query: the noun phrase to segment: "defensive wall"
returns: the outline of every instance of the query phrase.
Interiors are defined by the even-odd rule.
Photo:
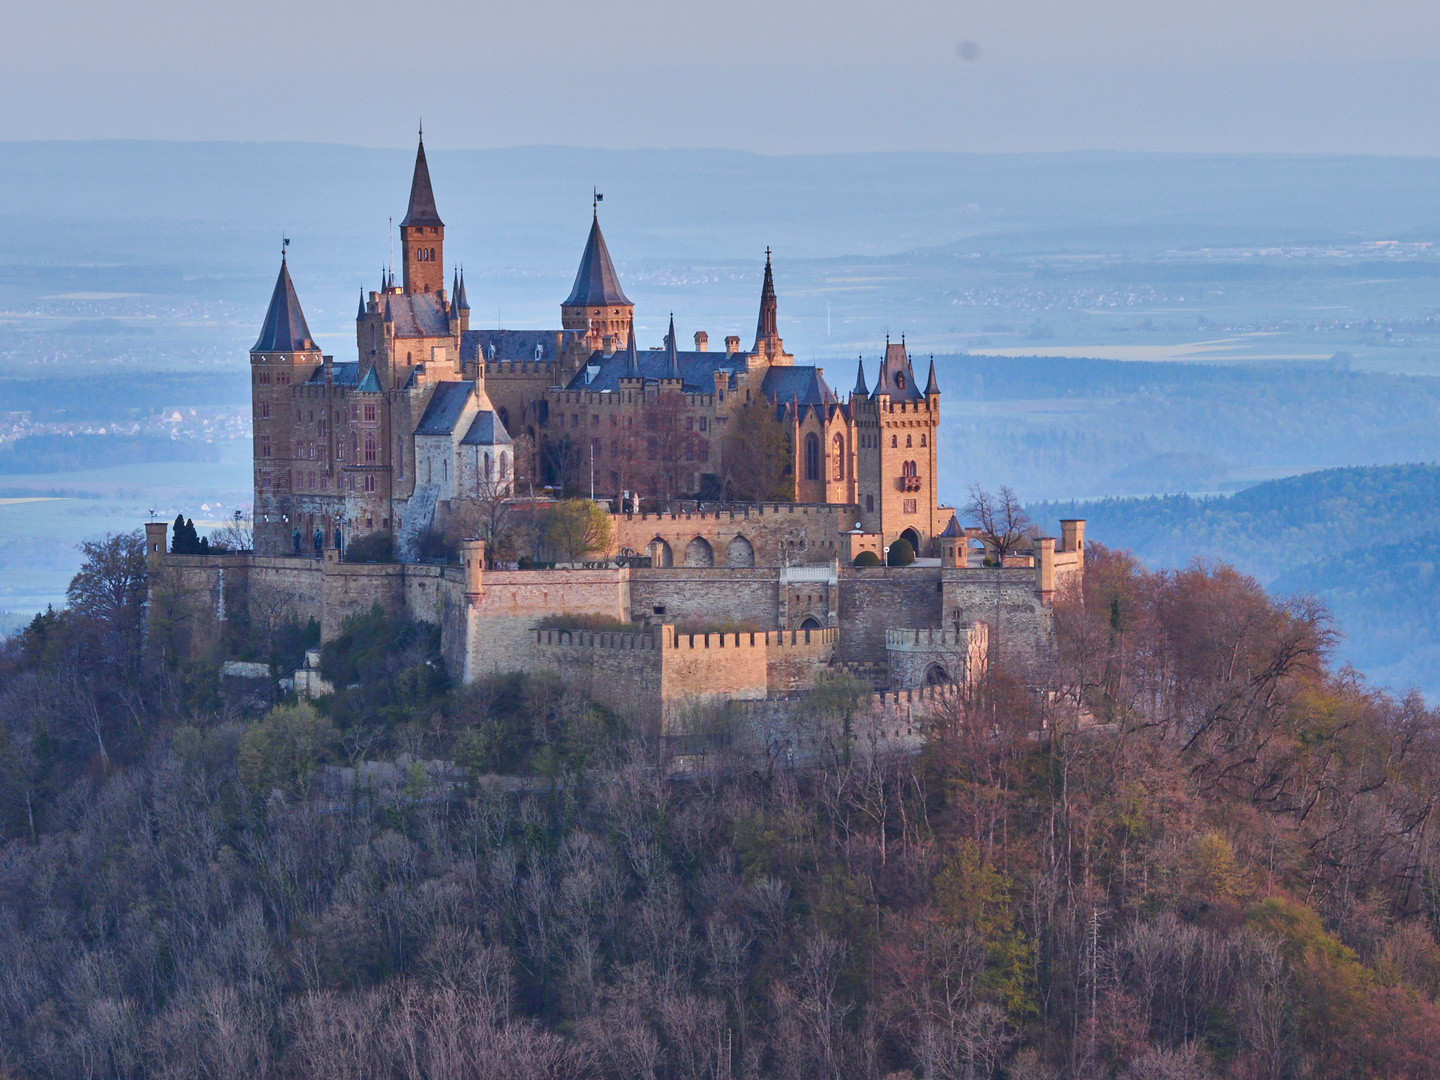
[[[611,514],[613,538],[611,557],[627,550],[652,557],[652,567],[741,567],[821,564],[837,559],[852,561],[847,535],[858,519],[858,506],[845,504],[757,503],[749,504],[725,504],[707,511],[697,504],[672,513]]]
[[[811,689],[819,672],[825,669],[834,651],[835,630],[680,634],[672,624],[661,624],[641,633],[541,629],[533,632],[529,667],[553,670],[589,695],[623,715],[636,715],[668,735],[671,722],[686,709],[732,701],[755,701]]]

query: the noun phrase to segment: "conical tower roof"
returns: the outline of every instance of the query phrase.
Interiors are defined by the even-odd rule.
[[[625,374],[625,378],[639,378],[643,376],[639,365],[636,338],[633,323],[630,329],[627,351]]]
[[[934,360],[932,355],[930,362],[929,374],[925,394],[928,395],[940,393],[936,377]]]
[[[251,352],[289,352],[315,348],[313,343],[283,254],[282,263],[260,335]]]
[[[777,299],[773,279],[769,247],[766,248],[766,258],[756,337],[757,342],[778,336],[777,311]]]
[[[671,313],[668,333],[666,341],[666,358],[664,378],[669,379],[682,379],[682,375],[679,365],[673,314]]]
[[[363,318],[366,313],[365,298],[363,288],[360,293],[359,306],[357,312],[357,320]]]
[[[437,210],[426,159],[422,136],[418,147],[407,214],[400,224],[402,227],[421,226],[443,226]]]
[[[857,380],[853,392],[863,397],[869,394],[866,382],[863,364],[863,356],[858,361],[858,369]]]
[[[571,307],[631,305],[620,286],[609,252],[599,226],[597,214],[593,221],[571,293],[562,305]]]

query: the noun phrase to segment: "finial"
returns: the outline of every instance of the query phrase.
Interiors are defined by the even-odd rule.
[[[423,142],[423,118],[421,118],[419,124],[419,137],[421,142]]]
[[[603,193],[599,193],[597,188],[592,188],[592,212],[598,221],[598,202],[604,199]]]
[[[767,244],[766,253],[767,264],[768,266],[771,260],[771,249]]]
[[[282,262],[284,262],[286,257],[286,251],[290,242],[290,239],[282,235]]]

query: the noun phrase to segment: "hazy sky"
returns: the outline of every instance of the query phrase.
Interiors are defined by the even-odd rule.
[[[778,153],[847,150],[1266,150],[1440,154],[1440,1],[1424,0],[895,0],[889,3],[663,0],[380,3],[250,0],[225,5],[176,0],[57,0],[25,4],[9,0],[0,37],[0,139],[152,138],[328,141],[388,146],[408,145],[420,115],[435,146],[466,147],[543,143],[615,147],[725,147]]]

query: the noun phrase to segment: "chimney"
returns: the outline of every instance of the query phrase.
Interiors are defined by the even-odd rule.
[[[605,335],[603,339],[603,353],[606,358],[613,356],[616,348],[616,338],[612,335]]]
[[[729,335],[725,338],[726,350],[726,354],[731,355],[738,352],[740,338],[736,335]]]
[[[708,351],[708,334],[704,331],[697,331],[694,335],[695,350],[699,352],[704,352]]]

